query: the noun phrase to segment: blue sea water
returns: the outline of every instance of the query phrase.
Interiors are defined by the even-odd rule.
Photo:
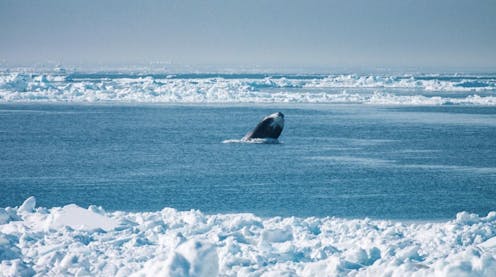
[[[81,206],[100,205],[108,210],[151,211],[172,207],[181,210],[198,209],[207,213],[251,212],[261,216],[334,216],[350,218],[421,219],[451,219],[457,212],[466,211],[484,214],[496,208],[496,107],[471,105],[415,106],[344,104],[124,104],[84,104],[2,103],[0,107],[0,207],[15,206],[31,195],[36,196],[38,205],[48,207],[74,203]],[[222,143],[227,140],[238,139],[253,128],[262,117],[277,111],[284,112],[286,125],[279,144]]]

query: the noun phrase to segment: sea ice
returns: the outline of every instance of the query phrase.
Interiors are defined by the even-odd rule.
[[[101,208],[93,206],[85,209],[73,204],[49,209],[36,206],[36,201],[33,197],[28,199],[19,207],[0,208],[0,276],[59,276],[63,275],[134,276],[374,276],[496,276],[496,213],[492,212],[483,217],[465,212],[458,213],[454,220],[443,222],[412,222],[406,223],[383,220],[360,219],[275,217],[261,218],[251,214],[226,214],[206,215],[198,211],[178,211],[167,207],[161,211],[135,213],[118,211],[106,212]]]
[[[289,78],[283,77],[249,78],[245,77],[235,78],[188,76],[171,78],[167,76],[137,76],[126,78],[104,75],[90,78],[62,72],[38,72],[22,72],[0,71],[0,102],[33,102],[37,101],[54,102],[109,102],[171,103],[350,103],[392,105],[439,105],[452,104],[496,105],[496,77],[492,75],[472,76],[468,75],[463,78],[451,75],[434,77],[425,75],[411,76],[358,75],[354,74],[323,76],[308,78],[293,76]],[[443,92],[455,92],[462,93],[463,97],[447,95]],[[431,92],[442,92],[435,96]]]

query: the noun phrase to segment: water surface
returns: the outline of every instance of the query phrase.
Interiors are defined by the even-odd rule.
[[[496,208],[496,107],[466,106],[429,106],[309,105],[148,105],[0,104],[0,207],[15,206],[31,195],[37,196],[39,206],[50,207],[73,203],[83,206],[100,205],[108,210],[149,211],[170,207],[182,210],[199,209],[207,213],[252,212],[261,216],[314,216],[365,217],[395,219],[437,219],[452,218],[459,210],[484,214]],[[285,115],[286,125],[279,144],[221,143],[225,140],[242,138],[264,115],[281,110]]]

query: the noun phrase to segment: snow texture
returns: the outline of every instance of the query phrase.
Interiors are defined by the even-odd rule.
[[[464,212],[458,213],[455,219],[447,222],[428,222],[406,223],[381,220],[360,219],[275,217],[271,218],[261,218],[251,214],[228,214],[206,215],[198,211],[178,211],[169,207],[157,212],[106,212],[100,207],[90,206],[87,210],[73,204],[49,209],[35,206],[36,200],[31,196],[19,207],[0,208],[0,276],[59,276],[66,275],[89,276],[372,276],[496,276],[496,212],[491,212],[484,217]]]

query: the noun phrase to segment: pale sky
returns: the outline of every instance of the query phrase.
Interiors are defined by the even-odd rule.
[[[433,67],[485,67],[496,68],[496,0],[474,0],[470,1],[442,0],[358,0],[313,0],[301,1],[279,0],[214,0],[210,1],[108,0],[0,0],[0,63],[27,65],[35,63],[55,62],[63,64],[143,64],[151,62],[171,62],[178,64],[262,66],[369,67],[389,66],[394,67],[420,66]]]

